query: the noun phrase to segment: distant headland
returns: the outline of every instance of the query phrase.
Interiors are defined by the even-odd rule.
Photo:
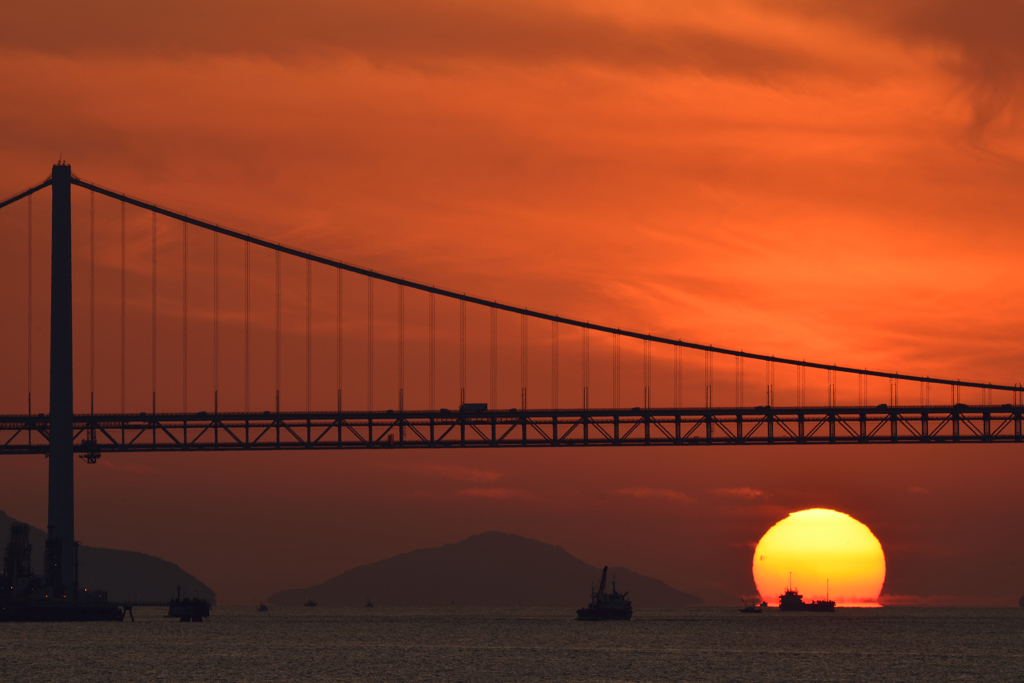
[[[106,590],[111,602],[142,601],[165,601],[174,596],[177,586],[182,586],[184,595],[203,598],[215,605],[216,593],[201,581],[174,563],[154,556],[138,552],[92,547],[81,544],[79,551],[80,585]],[[46,534],[41,530],[30,526],[29,538],[32,548],[32,564],[37,576],[43,576],[43,556]],[[17,521],[0,510],[0,549],[6,547],[12,523]]]

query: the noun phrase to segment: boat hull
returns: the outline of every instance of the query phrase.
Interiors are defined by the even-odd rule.
[[[616,609],[582,608],[577,611],[577,620],[586,621],[625,620],[630,620],[632,615],[632,609]]]
[[[123,621],[125,613],[118,605],[104,602],[88,603],[31,601],[13,601],[11,602],[0,602],[0,622],[66,622],[105,621]]]
[[[807,603],[796,605],[780,605],[780,611],[824,612],[835,612],[835,603],[830,601],[828,602],[819,602]]]

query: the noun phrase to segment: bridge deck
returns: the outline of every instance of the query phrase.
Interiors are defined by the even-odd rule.
[[[962,405],[951,406],[799,407],[686,409],[570,410],[409,411],[351,412],[100,414],[75,416],[75,451],[87,459],[113,452],[311,450],[342,450],[388,448],[478,448],[660,445],[664,446],[717,445],[1022,442],[1022,406]],[[47,453],[49,422],[47,415],[0,415],[0,454]]]

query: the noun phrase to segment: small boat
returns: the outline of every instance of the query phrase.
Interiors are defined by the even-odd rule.
[[[756,601],[753,599],[749,605],[746,604],[745,600],[743,601],[744,607],[738,611],[742,613],[761,613],[762,611],[761,606],[757,605]]]
[[[628,591],[620,594],[616,589],[614,576],[612,582],[612,592],[606,594],[605,590],[608,567],[606,565],[603,570],[599,588],[595,592],[592,588],[591,603],[586,607],[577,610],[577,620],[595,621],[600,620],[630,620],[632,615],[631,601],[627,599]]]
[[[265,603],[261,601],[259,605],[256,609],[260,612],[267,612],[269,608],[268,607]]]
[[[372,608],[374,607],[374,603],[372,602],[369,598],[364,606],[366,608]]]
[[[305,607],[316,607],[318,603],[311,598],[309,598],[304,604]]]

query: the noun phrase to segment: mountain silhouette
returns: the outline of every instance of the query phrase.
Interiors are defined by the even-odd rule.
[[[268,601],[279,606],[301,605],[309,598],[324,606],[360,606],[370,599],[377,605],[414,606],[460,605],[467,606],[538,606],[581,607],[589,602],[591,586],[600,581],[601,570],[573,556],[561,547],[516,535],[492,531],[472,536],[460,542],[439,547],[415,550],[374,563],[353,568],[321,584],[306,588],[277,592]],[[641,575],[623,567],[609,568],[609,582],[614,574],[619,591],[628,591],[636,607],[675,607],[699,604],[700,598],[677,590],[659,580]]]
[[[79,545],[79,584],[82,588],[106,590],[111,601],[118,602],[131,600],[144,601],[165,601],[175,595],[177,586],[182,586],[184,595],[204,598],[215,604],[215,592],[195,577],[173,563],[151,555],[137,552]],[[43,576],[43,558],[45,546],[45,532],[30,526],[29,537],[32,548],[32,566],[37,576]],[[17,521],[0,510],[0,551],[7,546],[12,522]]]

